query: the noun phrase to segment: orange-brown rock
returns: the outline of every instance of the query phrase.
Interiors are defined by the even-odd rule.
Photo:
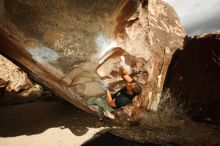
[[[119,56],[126,54],[130,54],[130,56],[124,58],[128,61],[128,67],[129,65],[133,70],[130,74],[136,74],[135,78],[142,84],[143,92],[140,99],[135,99],[135,102],[130,106],[124,107],[124,112],[128,115],[128,119],[136,116],[144,110],[152,110],[156,111],[160,100],[162,90],[168,67],[170,63],[173,53],[178,49],[182,49],[185,35],[178,18],[172,8],[167,5],[161,1],[155,0],[149,1],[128,1],[121,6],[117,16],[115,25],[114,34],[118,42],[119,46],[124,49],[124,53],[118,53],[112,52],[112,53],[107,61],[104,61],[106,57],[105,55],[102,63],[98,69],[98,73],[101,77],[106,78],[106,82],[114,83],[113,78],[116,82],[120,79],[116,73],[118,69],[117,62],[119,62]],[[110,57],[115,54],[119,55],[112,58]],[[134,60],[131,63],[130,60]]]
[[[1,72],[0,73],[0,77],[1,81],[0,86],[6,86],[6,90],[9,92],[13,91],[17,92],[22,89],[26,89],[31,87],[31,82],[28,78],[26,74],[18,67],[10,61],[1,55],[0,56],[0,68]]]
[[[42,94],[42,88],[40,85],[32,83],[25,72],[23,71],[17,66],[12,62],[1,55],[0,56],[0,71],[1,69],[0,76],[0,105],[6,105],[13,104],[24,103],[29,102],[34,100],[39,99]]]
[[[94,111],[94,108],[89,108],[84,104],[84,100],[92,96],[103,94],[105,90],[103,86],[103,82],[95,72],[98,62],[108,48],[119,47],[123,48],[126,53],[131,55],[135,60],[136,71],[142,72],[135,77],[139,83],[143,84],[144,91],[141,100],[135,99],[134,104],[127,107],[123,110],[119,112],[123,115],[119,120],[128,119],[134,121],[139,118],[141,113],[147,109],[156,110],[159,102],[168,65],[175,50],[182,47],[185,34],[173,9],[165,3],[160,0],[127,1],[121,0],[105,1],[101,0],[97,1],[85,1],[81,2],[77,0],[70,1],[66,0],[61,2],[57,1],[42,1],[41,3],[34,1],[19,1],[1,0],[0,27],[1,37],[0,42],[1,50],[8,58],[12,59],[28,73],[30,77],[42,85],[55,92],[69,102],[78,107],[86,111]]]

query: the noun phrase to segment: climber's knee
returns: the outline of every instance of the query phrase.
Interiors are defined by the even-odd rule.
[[[88,105],[95,105],[96,103],[99,98],[100,97],[92,97],[88,99],[87,99],[85,103]]]

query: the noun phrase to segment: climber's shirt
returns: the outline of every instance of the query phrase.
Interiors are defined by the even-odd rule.
[[[112,96],[113,99],[115,99],[115,102],[116,108],[120,108],[132,102],[133,98],[137,95],[133,94],[131,95],[127,93],[127,91],[126,87],[124,87],[118,91],[114,94]]]

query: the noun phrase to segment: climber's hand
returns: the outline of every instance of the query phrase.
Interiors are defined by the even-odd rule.
[[[128,72],[122,67],[120,67],[119,70],[120,75],[123,76],[128,74]]]

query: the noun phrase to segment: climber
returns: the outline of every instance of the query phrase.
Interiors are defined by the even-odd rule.
[[[133,98],[137,95],[138,95],[142,92],[142,88],[141,87],[126,71],[123,64],[124,64],[124,58],[122,55],[121,59],[121,63],[120,61],[121,66],[119,70],[120,73],[122,77],[126,84],[125,86],[115,93],[113,94],[111,94],[109,90],[106,91],[106,95],[105,96],[97,97],[92,97],[86,101],[86,104],[89,105],[94,105],[98,106],[98,115],[101,121],[103,118],[103,111],[104,109],[110,112],[112,112],[116,111],[122,107],[127,105],[127,104],[131,103]]]

